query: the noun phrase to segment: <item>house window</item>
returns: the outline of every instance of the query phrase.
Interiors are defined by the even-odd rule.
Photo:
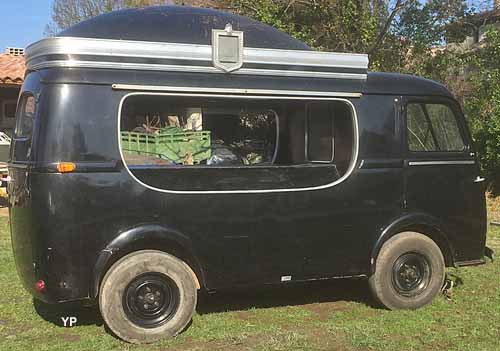
[[[428,151],[442,151],[446,152],[455,151],[463,151],[466,147],[460,131],[455,114],[449,106],[443,104],[427,103],[411,103],[407,105],[407,131],[408,149],[415,152]]]
[[[17,103],[15,100],[7,100],[2,103],[2,115],[4,120],[9,119],[13,120],[15,119]]]
[[[5,100],[0,103],[0,125],[2,129],[10,134],[13,129],[14,129],[15,125],[15,120],[16,110],[17,104],[15,100]]]
[[[161,189],[181,191],[249,190],[299,188],[319,186],[335,182],[345,174],[354,160],[355,124],[352,107],[344,101],[314,101],[272,98],[256,99],[237,97],[209,97],[175,96],[155,94],[133,94],[122,102],[120,121],[120,148],[125,165],[136,178],[147,185]]]

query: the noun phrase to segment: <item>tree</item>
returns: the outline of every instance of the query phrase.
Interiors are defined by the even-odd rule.
[[[105,12],[112,11],[114,8],[112,0],[54,0],[52,7],[52,23],[48,24],[45,30],[46,34],[52,35],[60,30],[65,29],[83,20],[96,16]]]
[[[378,0],[363,1],[357,0],[293,0],[289,1],[281,0],[224,0],[220,1],[238,13],[255,19],[277,28],[309,44],[311,47],[333,51],[352,52],[367,52],[371,47],[374,51],[377,47],[376,40],[381,41],[390,24],[388,5],[386,1]],[[407,2],[416,0],[398,0],[395,9],[395,13]]]
[[[54,0],[52,7],[52,22],[46,26],[45,34],[50,36],[56,33],[82,21],[110,11],[127,8],[140,7],[144,7],[162,5],[183,4],[187,5],[192,4],[198,6],[209,5],[213,5],[216,1],[204,0]]]
[[[433,71],[432,66],[433,58],[437,56],[450,41],[462,41],[466,37],[463,32],[460,36],[458,31],[455,27],[453,40],[450,24],[465,16],[470,11],[463,0],[431,0],[426,2],[414,1],[409,1],[400,9],[380,46],[379,50],[373,52],[371,57],[372,69],[386,71],[391,71],[423,75],[432,78]]]
[[[468,79],[471,85],[471,93],[465,100],[465,110],[469,120],[483,169],[489,182],[490,189],[496,195],[500,194],[500,64],[498,60],[500,56],[500,29],[492,26],[486,33],[486,38],[484,43],[475,51],[469,54],[469,61],[474,69],[471,72]]]

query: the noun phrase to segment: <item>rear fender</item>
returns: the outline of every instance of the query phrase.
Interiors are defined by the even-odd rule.
[[[158,224],[145,224],[127,230],[121,233],[115,238],[99,253],[93,272],[90,296],[95,299],[98,295],[100,284],[107,270],[118,260],[128,254],[137,250],[152,249],[166,252],[175,256],[184,261],[191,270],[198,289],[205,283],[203,270],[192,248],[191,240],[186,236],[179,232],[165,227]]]

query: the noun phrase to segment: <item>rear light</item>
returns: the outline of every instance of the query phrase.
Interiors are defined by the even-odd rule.
[[[46,289],[46,285],[44,281],[45,280],[38,280],[35,284],[35,290],[40,293],[44,293]]]
[[[76,168],[76,164],[71,162],[62,162],[57,164],[57,170],[61,173],[66,173],[73,172]]]

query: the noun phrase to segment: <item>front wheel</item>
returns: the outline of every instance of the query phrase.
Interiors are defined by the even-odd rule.
[[[99,299],[100,310],[103,318],[107,325],[113,333],[125,341],[133,343],[151,343],[163,338],[174,336],[183,330],[191,319],[195,309],[197,300],[196,284],[189,266],[177,258],[164,252],[151,250],[142,250],[130,254],[120,259],[108,270],[101,284]]]
[[[445,264],[441,250],[432,239],[422,234],[414,232],[403,232],[392,237],[383,245],[377,258],[375,273],[369,278],[369,284],[374,297],[384,306],[389,309],[416,309],[429,303],[439,293],[445,278]]]

